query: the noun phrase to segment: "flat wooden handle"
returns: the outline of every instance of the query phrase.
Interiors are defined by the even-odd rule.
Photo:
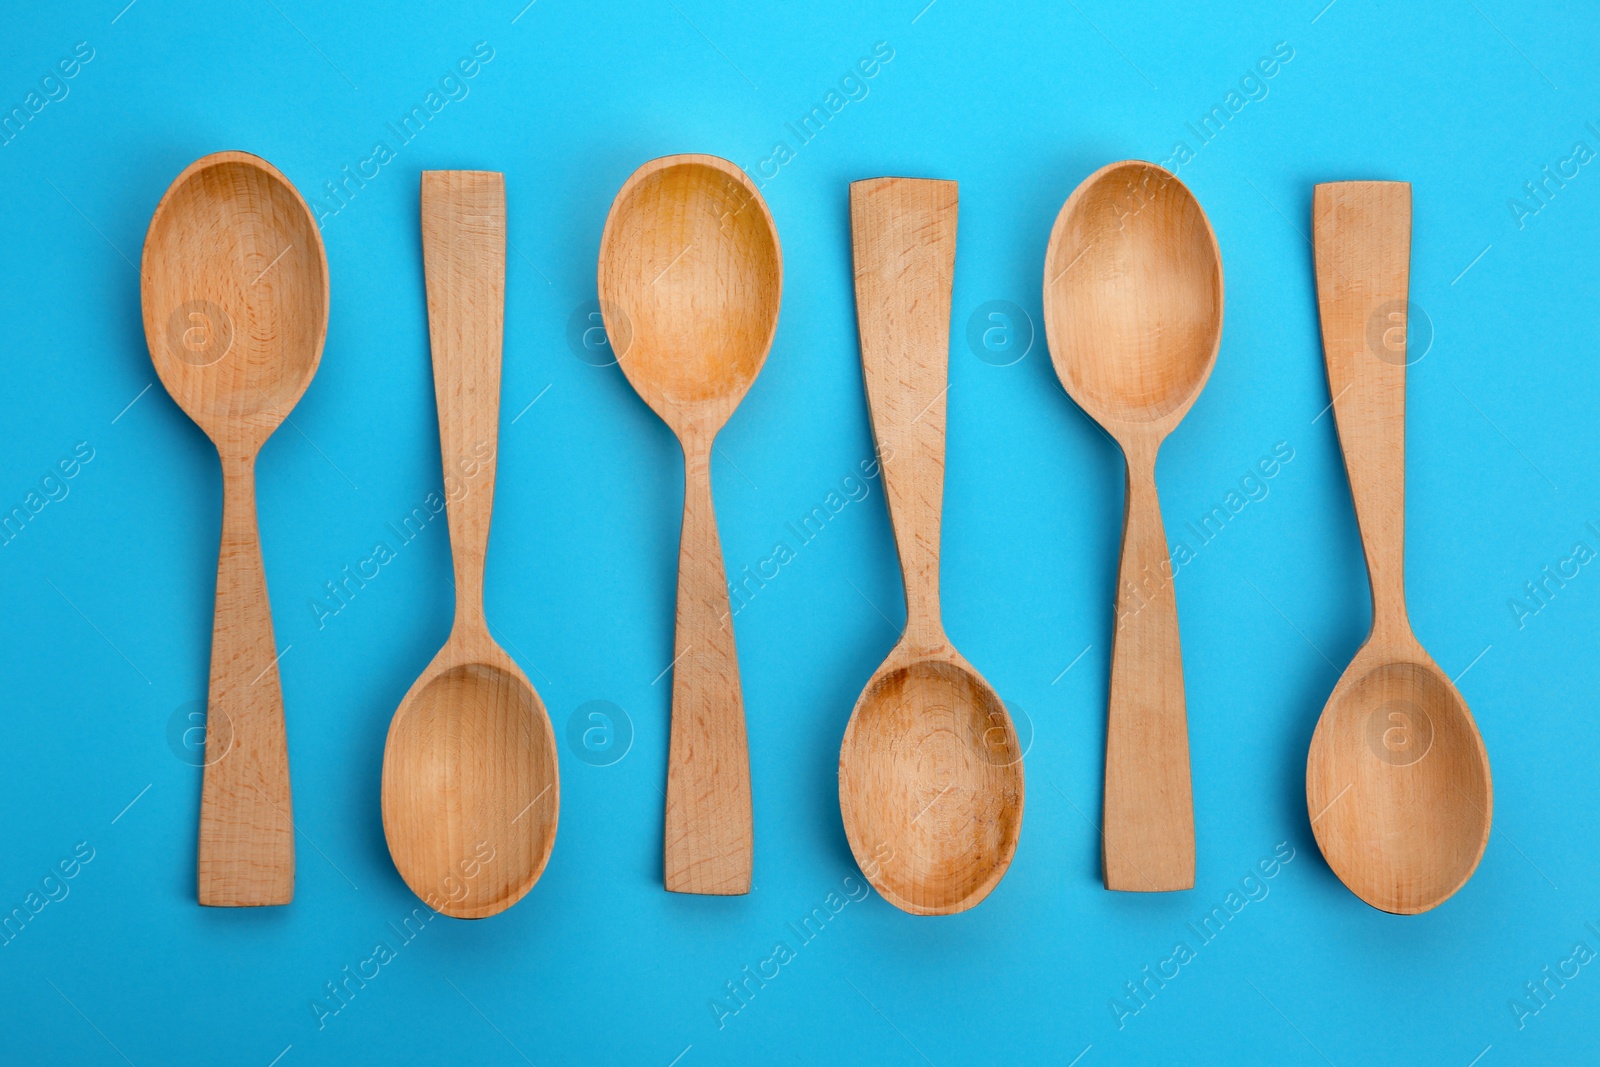
[[[1407,626],[1404,596],[1404,484],[1406,341],[1411,215],[1409,183],[1364,181],[1318,184],[1314,193],[1313,230],[1318,298],[1330,392],[1372,587],[1375,630]]]
[[[288,904],[294,889],[294,838],[284,714],[274,637],[256,517],[253,455],[244,458],[224,456],[223,521],[216,590],[198,854],[198,901],[205,906],[246,906]]]
[[[851,220],[858,326],[867,396],[908,603],[905,641],[914,647],[931,647],[944,641],[939,605],[939,565],[948,373],[948,354],[959,191],[954,181],[880,177],[851,184]]]
[[[685,500],[680,546],[670,746],[664,841],[664,881],[668,891],[723,895],[749,893],[753,859],[753,824],[747,739],[741,685],[725,569],[713,506],[710,471],[710,441],[685,441]]]
[[[495,484],[503,331],[506,230],[504,179],[501,173],[477,171],[424,171],[422,176],[421,215],[429,326],[457,604],[457,623],[482,626],[482,587]]]
[[[1167,891],[1193,888],[1195,875],[1195,840],[1182,659],[1171,567],[1155,483],[1155,449],[1128,453],[1125,514],[1108,703],[1103,849],[1103,870],[1107,889],[1131,891]]]

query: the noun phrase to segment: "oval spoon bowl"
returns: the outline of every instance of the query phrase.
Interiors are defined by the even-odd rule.
[[[1223,287],[1219,252],[1206,215],[1185,185],[1156,164],[1125,160],[1102,168],[1083,182],[1067,200],[1057,218],[1048,247],[1045,308],[1051,355],[1062,383],[1081,407],[1103,424],[1177,421],[1206,384],[1220,345]]]
[[[608,332],[620,366],[633,387],[664,420],[677,431],[707,406],[722,416],[709,418],[714,428],[727,418],[762,369],[776,331],[783,263],[775,225],[746,174],[727,161],[710,155],[678,155],[653,161],[637,170],[618,193],[604,228],[598,286]]]
[[[1020,835],[1024,793],[1020,747],[1009,715],[999,697],[971,668],[950,659],[930,658],[881,669],[864,690],[847,726],[840,757],[841,812],[852,852],[874,887],[890,902],[912,914],[954,914],[978,905],[1002,879],[1014,855]]]
[[[328,313],[328,275],[324,251],[309,209],[289,181],[265,160],[243,152],[219,152],[196,161],[174,181],[153,215],[142,254],[142,316],[158,376],[176,401],[213,439],[244,424],[262,440],[274,430],[310,384],[321,357]]]
[[[559,799],[549,791],[557,778],[557,756],[545,709],[530,683],[509,659],[495,663],[484,658],[429,668],[408,693],[391,723],[385,750],[382,802],[384,825],[395,865],[410,889],[437,911],[458,918],[480,918],[506,910],[529,891],[546,867],[555,842]]]
[[[1492,818],[1492,791],[1487,754],[1468,708],[1448,677],[1418,647],[1409,659],[1388,659],[1374,654],[1358,655],[1332,694],[1313,736],[1307,766],[1307,799],[1315,838],[1330,867],[1358,897],[1375,908],[1398,914],[1416,914],[1436,907],[1469,881],[1486,849]]]

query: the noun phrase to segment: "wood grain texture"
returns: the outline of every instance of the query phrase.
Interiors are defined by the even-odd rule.
[[[483,918],[507,909],[528,892],[549,862],[559,818],[559,778],[554,736],[544,706],[523,672],[491,638],[483,608],[483,582],[496,476],[504,303],[506,227],[503,174],[477,171],[424,171],[422,178],[422,231],[430,335],[456,596],[455,620],[447,643],[411,688],[394,716],[386,743],[382,787],[383,825],[395,865],[409,886],[436,911],[458,918]]]
[[[1192,406],[1216,362],[1223,316],[1223,281],[1220,255],[1206,215],[1182,182],[1155,164],[1127,160],[1109,165],[1087,178],[1065,203],[1055,223],[1045,260],[1044,299],[1047,335],[1055,368],[1068,394],[1118,442],[1127,460],[1123,545],[1119,569],[1107,723],[1103,867],[1108,890],[1165,891],[1193,888],[1195,869],[1194,826],[1183,675],[1173,577],[1156,488],[1156,460],[1161,443]]]
[[[1312,828],[1330,867],[1360,899],[1381,910],[1410,915],[1436,907],[1467,882],[1485,850],[1492,820],[1492,787],[1486,753],[1471,713],[1450,679],[1428,656],[1412,632],[1405,606],[1404,543],[1406,338],[1411,220],[1410,186],[1399,182],[1339,182],[1315,187],[1313,222],[1318,297],[1330,391],[1367,565],[1373,601],[1373,630],[1339,681],[1317,725],[1307,762],[1307,799]]]
[[[852,713],[841,747],[839,778],[841,811],[849,843],[862,871],[887,900],[912,914],[951,914],[981,903],[1002,878],[1016,850],[1024,807],[1022,752],[1005,704],[949,642],[942,625],[939,602],[940,531],[944,472],[949,330],[957,221],[957,184],[949,181],[885,178],[854,182],[851,187],[852,242],[863,373],[907,601],[907,623],[901,639],[868,683]]]
[[[714,439],[760,372],[775,334],[782,289],[782,259],[776,229],[765,204],[748,176],[727,160],[705,155],[676,155],[651,161],[634,172],[619,191],[606,222],[598,265],[598,285],[605,326],[622,370],[637,392],[679,437],[685,456],[684,516],[681,535],[672,690],[672,718],[664,835],[664,882],[669,891],[723,895],[748,893],[752,878],[753,826],[746,727],[726,575],[712,502],[710,462]]]
[[[319,364],[327,327],[329,279],[321,238],[307,205],[284,176],[264,160],[239,151],[206,156],[189,166],[170,186],[152,218],[143,249],[141,302],[144,327],[153,362],[166,390],[215,443],[223,470],[223,517],[217,576],[198,854],[198,901],[205,906],[287,905],[294,889],[294,831],[281,684],[256,518],[254,467],[260,448],[304,393]]]

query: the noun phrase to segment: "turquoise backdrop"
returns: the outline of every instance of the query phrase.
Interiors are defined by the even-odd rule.
[[[1599,565],[1600,519],[1595,312],[1600,303],[1600,24],[1588,6],[1535,2],[1189,4],[656,0],[625,5],[521,0],[469,5],[146,0],[28,5],[8,0],[0,40],[0,514],[0,674],[8,695],[0,722],[0,1060],[8,1064],[472,1064],[1017,1063],[1551,1064],[1592,1061],[1600,1011]],[[911,918],[870,892],[848,849],[837,806],[836,755],[852,704],[904,619],[894,548],[872,455],[854,323],[847,183],[885,173],[958,179],[962,201],[951,342],[943,595],[950,636],[1009,703],[1028,741],[1026,821],[1013,867],[989,900],[958,918]],[[331,329],[316,381],[259,460],[260,516],[289,728],[300,871],[292,906],[240,912],[197,907],[193,871],[221,483],[215,451],[156,382],[140,324],[138,259],[149,216],[171,179],[201,154],[234,147],[266,156],[317,208],[332,279]],[[1303,795],[1305,754],[1318,713],[1369,624],[1365,573],[1325,382],[1308,235],[1313,184],[1356,177],[1414,183],[1407,564],[1414,627],[1475,711],[1495,771],[1495,829],[1476,877],[1437,911],[1405,919],[1370,910],[1341,885],[1316,851]],[[1043,340],[1040,273],[1051,222],[1072,188],[1105,162],[1133,156],[1174,166],[1210,216],[1226,264],[1226,324],[1214,376],[1158,464],[1167,531],[1176,551],[1200,858],[1195,890],[1157,896],[1106,893],[1098,875],[1104,720],[1123,477],[1121,455],[1058,387]],[[720,438],[713,476],[729,573],[765,573],[735,617],[749,722],[756,830],[755,890],[731,900],[667,895],[659,874],[682,459],[673,439],[615,368],[595,318],[595,254],[611,197],[639,163],[676,151],[725,155],[759,182],[783,241],[786,288],[766,369]],[[506,172],[510,241],[498,495],[486,590],[488,617],[547,702],[561,751],[562,824],[548,872],[519,906],[484,923],[429,917],[390,864],[377,808],[384,733],[401,696],[447,635],[452,606],[446,525],[398,532],[442,481],[420,266],[419,171],[479,167]],[[819,505],[830,518],[774,571],[774,546]],[[1189,528],[1220,506],[1229,518],[1206,538]]]

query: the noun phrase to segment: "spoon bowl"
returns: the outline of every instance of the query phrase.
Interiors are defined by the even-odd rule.
[[[1058,216],[1046,256],[1046,315],[1052,359],[1063,386],[1083,410],[1115,433],[1117,424],[1178,420],[1201,391],[1215,363],[1222,323],[1222,273],[1215,239],[1204,212],[1184,184],[1156,164],[1126,160],[1100,169],[1075,190]]]
[[[1452,895],[1471,877],[1486,846],[1490,825],[1486,815],[1492,803],[1487,758],[1466,704],[1449,679],[1418,647],[1399,659],[1374,649],[1358,654],[1332,694],[1314,734],[1308,762],[1308,802],[1315,838],[1330,866],[1358,897],[1402,915],[1425,911]]]
[[[984,898],[999,883],[1013,857],[1020,834],[1023,790],[1019,743],[1008,712],[995,692],[949,648],[940,659],[892,657],[867,685],[854,710],[842,744],[840,761],[841,809],[850,845],[877,889],[893,904],[916,915],[962,912]]]
[[[328,275],[322,245],[311,214],[289,181],[266,161],[243,152],[219,152],[196,161],[174,181],[153,216],[144,247],[142,313],[156,371],[174,400],[220,447],[244,431],[242,444],[259,446],[299,400],[318,367],[328,320]]]
[[[637,392],[679,435],[692,428],[718,427],[731,414],[762,368],[776,330],[782,270],[777,234],[769,213],[745,174],[726,160],[706,155],[678,155],[652,161],[635,172],[618,193],[606,225],[598,282],[608,333],[622,370]]]
[[[543,872],[553,849],[556,825],[552,806],[540,805],[557,779],[556,755],[545,708],[525,675],[495,647],[480,643],[476,650],[453,641],[418,679],[396,712],[385,747],[384,825],[414,829],[389,835],[391,855],[403,879],[430,907],[457,918],[480,918],[500,912],[524,896]]]

